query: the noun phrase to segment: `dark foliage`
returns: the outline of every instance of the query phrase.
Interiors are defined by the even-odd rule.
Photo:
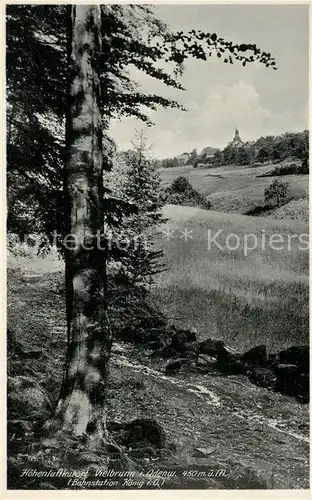
[[[277,206],[279,206],[284,202],[286,201],[288,196],[289,190],[289,183],[280,181],[276,179],[265,189],[264,194],[264,198],[266,202],[276,202]]]
[[[273,177],[287,175],[305,175],[309,174],[309,161],[307,157],[302,163],[301,165],[294,163],[287,164],[275,167],[274,169],[269,172],[268,173],[257,176],[258,177]]]
[[[50,236],[55,231],[64,235],[63,165],[66,160],[64,122],[66,113],[67,69],[66,51],[67,37],[68,5],[7,5],[6,12],[7,133],[8,187],[8,229],[19,234],[32,231],[41,231]],[[144,5],[103,5],[101,9],[103,30],[102,51],[96,62],[99,68],[102,92],[101,108],[103,120],[103,149],[106,168],[111,168],[113,145],[105,133],[110,118],[118,116],[134,116],[148,122],[145,107],[154,109],[158,106],[180,107],[178,103],[158,95],[141,93],[127,71],[130,65],[171,87],[183,89],[178,77],[182,74],[182,64],[189,56],[204,60],[215,54],[222,62],[232,64],[235,60],[244,65],[257,61],[276,69],[275,61],[269,53],[263,52],[254,44],[235,44],[220,37],[216,34],[192,30],[188,33],[171,33],[164,23],[155,18],[152,9]],[[169,70],[160,69],[159,61],[168,62]]]
[[[199,192],[195,190],[189,182],[186,177],[182,176],[178,176],[169,187],[164,190],[164,199],[166,203],[177,204],[175,205],[196,206],[206,209],[211,209],[211,203],[202,196]]]

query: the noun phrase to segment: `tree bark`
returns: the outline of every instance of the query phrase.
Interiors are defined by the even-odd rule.
[[[108,364],[112,340],[106,314],[106,265],[105,252],[98,246],[98,235],[103,233],[103,166],[101,132],[101,119],[99,106],[100,92],[100,83],[97,71],[97,59],[101,50],[101,13],[99,5],[70,5],[69,10],[69,54],[68,110],[66,123],[67,159],[65,170],[65,194],[68,211],[67,216],[67,227],[72,236],[65,239],[66,285],[68,348],[65,372],[60,395],[56,410],[56,421],[60,423],[60,429],[76,436],[89,435],[91,441],[95,446],[107,438],[105,419],[105,398],[108,373]]]

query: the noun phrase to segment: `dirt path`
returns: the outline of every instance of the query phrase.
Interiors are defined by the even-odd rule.
[[[134,356],[126,346],[115,346],[112,361],[112,382],[111,387],[114,397],[118,396],[113,384],[117,381],[118,393],[124,405],[117,408],[113,398],[111,402],[111,413],[116,420],[116,412],[121,420],[146,416],[158,419],[165,428],[169,438],[178,445],[175,456],[170,458],[169,465],[198,465],[219,463],[231,468],[239,466],[245,471],[250,469],[268,483],[270,488],[307,488],[309,471],[308,460],[309,447],[308,428],[308,409],[291,398],[270,392],[256,387],[242,377],[211,376],[194,373],[186,373],[177,377],[169,377],[149,366],[145,366],[135,361]],[[199,458],[194,456],[195,447],[212,450],[210,456]],[[131,378],[133,387],[142,387],[129,397],[129,382]]]

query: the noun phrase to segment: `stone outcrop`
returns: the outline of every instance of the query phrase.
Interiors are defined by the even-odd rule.
[[[184,365],[194,366],[202,371],[209,366],[207,373],[211,373],[211,369],[216,370],[226,375],[245,375],[257,386],[283,393],[294,397],[303,402],[307,402],[309,398],[309,347],[305,345],[293,346],[276,353],[268,353],[265,344],[257,345],[243,353],[238,353],[229,348],[222,339],[216,339],[208,338],[202,341],[198,341],[195,329],[180,329],[167,322],[163,317],[154,316],[141,319],[135,326],[125,328],[119,332],[118,337],[126,341],[139,344],[143,344],[145,348],[151,351],[150,355],[151,359],[160,358],[170,360],[164,370],[166,374],[175,375]]]
[[[152,446],[158,449],[164,448],[166,443],[166,435],[161,425],[156,420],[145,418],[139,418],[127,423],[112,422],[108,422],[108,431],[118,431],[120,440],[122,445],[132,448],[140,446],[141,447]]]
[[[294,346],[276,353],[268,353],[265,344],[254,347],[243,353],[235,353],[221,340],[208,338],[200,342],[196,340],[196,334],[190,330],[175,330],[170,342],[165,346],[152,351],[151,358],[158,357],[173,361],[166,363],[165,374],[176,375],[181,368],[186,365],[198,367],[199,371],[205,373],[205,366],[209,367],[206,373],[211,373],[211,368],[227,375],[246,375],[251,382],[260,387],[295,397],[302,402],[308,402],[309,396],[309,346]],[[159,348],[159,343],[154,345]]]
[[[22,376],[15,376],[13,377],[8,377],[7,382],[7,389],[8,393],[7,402],[8,410],[11,419],[18,418],[22,415],[24,420],[34,421],[34,420],[47,418],[52,413],[52,405],[47,395],[44,390],[37,381],[30,377]]]

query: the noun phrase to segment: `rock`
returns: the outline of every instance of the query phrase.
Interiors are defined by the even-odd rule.
[[[227,356],[219,356],[217,359],[217,367],[221,372],[234,375],[243,374],[243,375],[247,374],[248,366],[245,362],[241,360],[241,354],[227,354]]]
[[[190,362],[189,361],[187,358],[181,358],[170,362],[169,362],[165,368],[165,372],[167,375],[177,373],[182,367],[184,365]]]
[[[37,273],[38,274],[30,273],[25,273],[23,277],[27,282],[31,283],[39,281],[42,277],[41,275]]]
[[[300,373],[297,366],[293,364],[278,364],[275,368],[276,382],[275,387],[275,391],[280,392],[284,394],[295,396],[298,392],[298,382],[300,377]]]
[[[299,401],[303,403],[308,403],[309,401],[309,374],[302,373],[298,378],[298,383],[297,392],[296,396]]]
[[[197,361],[199,355],[202,354],[206,354],[210,356],[216,357],[222,353],[227,353],[224,342],[221,340],[206,339],[198,344],[198,345],[196,353],[196,359]]]
[[[185,346],[183,355],[184,354],[186,356],[194,357],[196,354],[199,342],[188,342]]]
[[[156,455],[155,448],[151,447],[152,446],[149,446],[145,447],[133,448],[131,451],[131,457],[134,458],[140,458],[140,459],[144,458],[148,458],[153,457]]]
[[[123,444],[127,446],[127,447],[131,446],[132,448],[136,447],[139,443],[145,446],[149,444],[159,449],[164,448],[166,440],[166,436],[164,431],[161,425],[155,420],[141,418],[143,419],[137,419],[123,425],[125,432],[123,438]]]
[[[162,328],[167,326],[167,321],[164,317],[153,315],[155,316],[147,316],[143,318],[141,318],[139,326],[144,329],[149,330],[147,329],[158,328]]]
[[[210,455],[214,452],[216,448],[211,447],[207,448],[203,448],[199,447],[194,449],[194,453],[193,456],[200,457],[206,457]]]
[[[159,350],[155,351],[151,354],[151,357],[155,357],[158,356],[165,359],[172,358],[178,358],[180,353],[176,350],[170,346],[167,346]]]
[[[112,346],[111,352],[114,354],[120,354],[122,355],[126,353],[127,352],[127,348],[122,345],[115,343]]]
[[[146,341],[151,341],[149,342],[156,341],[160,341],[163,343],[163,347],[165,344],[166,346],[165,337],[169,337],[166,339],[169,344],[170,340],[168,333],[164,329],[156,328],[151,328],[147,330],[145,330],[145,337]]]
[[[197,342],[197,333],[195,329],[193,328],[189,330],[186,330],[185,333],[187,338],[186,339],[187,343]]]
[[[208,355],[206,354],[200,354],[197,360],[197,366],[208,367],[206,366],[216,365],[216,358]]]
[[[270,353],[269,355],[268,353],[267,367],[270,368],[274,368],[279,362],[278,354],[276,353]]]
[[[244,375],[247,373],[247,369],[248,365],[241,359],[242,355],[238,353],[233,353],[231,352],[226,348],[220,352],[217,357],[217,368],[223,373],[234,375]]]
[[[278,353],[279,363],[282,364],[287,364],[299,366],[302,373],[309,373],[309,345],[304,345],[302,346],[293,346],[289,348]]]
[[[24,419],[42,419],[46,418],[51,414],[52,408],[51,402],[43,389],[37,381],[29,377],[23,376],[16,376],[14,377],[8,377],[7,384],[8,395],[7,399],[8,413],[11,419],[12,418],[16,417],[17,419],[21,417]]]
[[[173,334],[171,342],[170,347],[174,348],[175,350],[181,353],[183,353],[185,350],[186,345],[187,341],[187,336],[184,330],[180,330]]]
[[[259,345],[242,354],[241,357],[242,361],[249,363],[247,364],[255,365],[259,366],[267,364],[268,358],[265,345]]]
[[[293,373],[298,372],[298,366],[294,365],[296,364],[278,363],[275,368],[276,372],[289,373]]]
[[[168,329],[167,332],[166,326],[160,324],[156,321],[157,322],[153,324],[151,320],[147,319],[146,321],[141,320],[139,324],[127,326],[117,332],[116,337],[126,342],[135,343],[142,343],[161,340],[161,338],[168,338],[167,342],[170,342],[171,335]]]
[[[250,380],[258,386],[263,387],[269,389],[274,389],[275,387],[277,377],[276,376],[273,370],[272,370],[268,368],[260,367],[255,367],[248,373],[249,377]]]
[[[152,342],[148,342],[145,346],[146,349],[153,350],[153,351],[161,349],[166,346],[165,345],[163,342],[159,341],[150,341]]]
[[[165,370],[165,374],[167,374],[167,375],[176,373],[181,369],[182,365],[181,361],[179,359],[172,362],[170,362],[166,365]]]
[[[60,449],[61,445],[60,440],[54,437],[49,437],[42,439],[41,444],[41,445],[43,448],[54,449]]]
[[[227,475],[226,482],[226,488],[236,490],[264,490],[273,489],[274,486],[270,477],[267,473],[267,471],[259,470],[260,467],[256,468],[247,465],[236,460],[236,461],[229,459],[228,458],[225,468],[231,473]]]
[[[275,373],[277,378],[275,386],[275,391],[292,396],[296,397],[299,401],[304,403],[308,403],[309,399],[309,374],[301,371],[301,367],[293,364],[278,364],[275,369]]]

